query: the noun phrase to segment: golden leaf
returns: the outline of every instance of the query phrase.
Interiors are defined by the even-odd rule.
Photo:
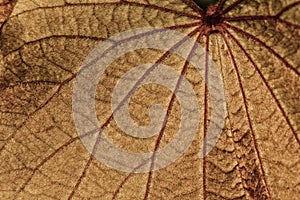
[[[4,1],[1,5],[0,67],[0,199],[181,199],[281,199],[296,200],[300,195],[300,153],[299,149],[300,123],[300,1],[292,0],[272,0],[268,1],[240,0],[221,0],[204,11],[192,0],[20,0],[16,1]],[[156,103],[168,109],[167,122],[158,135],[143,139],[135,138],[124,133],[112,117],[111,105],[112,93],[119,79],[130,70],[145,63],[159,63],[169,66],[182,74],[191,84],[197,96],[201,113],[198,131],[192,144],[182,156],[170,165],[162,169],[146,173],[124,172],[111,168],[97,160],[86,148],[78,136],[72,116],[72,95],[75,79],[84,60],[91,51],[105,40],[123,31],[146,27],[165,28],[175,30],[191,37],[202,45],[214,60],[223,78],[227,102],[227,112],[226,123],[217,143],[207,156],[200,160],[198,153],[210,121],[210,95],[204,80],[195,68],[178,55],[154,49],[142,49],[127,53],[114,61],[100,78],[95,96],[97,117],[107,137],[117,146],[125,150],[135,152],[150,152],[164,147],[173,139],[180,124],[180,105],[173,92],[157,84],[151,84],[138,88],[130,98],[129,108],[131,117],[139,126],[150,124],[149,108]]]

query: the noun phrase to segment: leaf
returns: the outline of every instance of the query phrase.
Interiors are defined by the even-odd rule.
[[[285,1],[223,0],[204,11],[192,1],[170,0],[166,1],[144,0],[115,1],[99,0],[46,0],[18,0],[11,14],[4,15],[0,38],[1,55],[0,74],[0,177],[0,199],[296,199],[300,194],[299,160],[300,114],[300,15],[300,1],[292,0]],[[143,49],[129,53],[117,59],[100,79],[96,95],[96,109],[99,122],[103,124],[105,133],[115,145],[134,152],[150,152],[157,148],[162,148],[172,140],[180,122],[180,106],[172,92],[159,85],[152,84],[140,88],[131,96],[129,106],[132,119],[141,126],[150,123],[148,111],[151,105],[158,103],[170,109],[165,131],[160,132],[159,137],[155,136],[145,139],[138,139],[127,135],[120,130],[111,116],[111,95],[114,87],[120,77],[136,66],[147,63],[160,63],[170,66],[183,74],[191,84],[198,98],[201,111],[199,129],[194,141],[184,155],[166,168],[148,173],[126,173],[110,168],[96,159],[88,152],[78,136],[72,117],[72,92],[75,78],[84,59],[101,42],[120,32],[140,27],[157,27],[174,29],[194,38],[210,53],[223,77],[227,102],[227,112],[226,122],[218,142],[205,158],[199,159],[198,153],[210,119],[210,107],[209,92],[201,75],[179,56],[153,49]],[[10,13],[13,3],[9,3],[9,8],[5,8],[4,13]]]
[[[2,25],[7,19],[11,13],[16,3],[16,0],[3,0],[1,1],[0,2],[0,23],[1,27]]]

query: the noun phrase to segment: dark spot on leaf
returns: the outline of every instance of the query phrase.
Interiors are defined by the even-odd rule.
[[[216,4],[218,1],[219,0],[194,0],[195,3],[201,8],[205,11],[207,10],[209,6]]]

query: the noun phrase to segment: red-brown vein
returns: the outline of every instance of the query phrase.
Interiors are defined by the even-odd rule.
[[[96,153],[97,149],[97,145],[100,141],[101,137],[100,138],[102,130],[101,132],[101,129],[98,133],[98,135],[94,145],[93,146],[92,152],[90,156],[89,157],[88,161],[87,161],[83,170],[80,176],[76,182],[75,186],[73,187],[71,192],[68,197],[68,200],[72,199],[72,198],[74,195],[76,191],[81,183],[83,179],[86,175],[86,173],[92,162],[94,158],[93,155]]]
[[[24,42],[24,44],[17,48],[3,55],[6,56],[11,53],[21,50],[25,45],[33,44],[41,41],[55,38],[59,38],[76,39],[89,39],[99,41],[106,40],[110,40],[111,42],[115,42],[114,41],[108,38],[98,37],[91,36],[77,35],[52,35],[45,37],[30,41],[26,42]],[[184,24],[175,25],[167,27],[163,27],[166,29],[173,29],[186,28],[193,27],[199,25],[200,22],[198,21],[196,22],[195,22]],[[150,34],[152,33],[151,31]]]
[[[115,191],[113,197],[113,199],[115,199],[121,188],[129,178],[134,172],[145,164],[147,164],[148,160],[146,161],[144,162],[146,163],[143,163],[135,168],[133,171],[128,174],[119,186]],[[167,51],[162,57],[158,59],[155,63],[156,64],[160,63],[166,56],[170,54],[170,51]],[[196,29],[187,35],[190,37],[196,34],[199,30],[199,28],[196,28]],[[152,157],[149,159],[153,159],[153,154]],[[162,132],[164,131],[160,131],[160,133]],[[152,173],[151,169],[150,172],[151,173]],[[169,105],[170,107],[170,102]],[[145,194],[147,193],[146,191]],[[167,114],[166,116],[168,116]],[[148,179],[149,181],[149,178]],[[147,189],[146,190],[147,192]]]
[[[282,23],[284,23],[288,25],[295,26],[296,28],[300,28],[300,25],[295,23],[289,22],[283,19],[280,19],[280,16],[285,12],[292,8],[298,4],[300,4],[300,1],[299,1],[292,3],[288,5],[285,7],[275,15],[256,15],[252,16],[252,15],[245,16],[227,17],[224,18],[224,21],[228,21],[228,22],[232,21],[249,20],[266,20],[270,19],[277,20]]]
[[[216,12],[216,13],[220,13],[223,9],[226,2],[226,0],[220,0],[217,7]]]
[[[30,117],[41,109],[45,107],[60,91],[65,84],[69,82],[76,77],[79,72],[89,66],[95,63],[98,58],[97,56],[97,58],[93,60],[89,63],[81,68],[77,73],[73,74],[69,77],[63,81],[59,83],[54,93],[44,102],[35,110],[27,116],[26,120],[25,120],[20,124],[18,125],[17,130],[21,129],[26,122]],[[160,29],[157,30],[148,32],[136,35],[130,38],[127,38],[114,43],[114,45],[103,53],[104,54],[99,55],[100,58],[102,56],[109,52],[109,50],[110,50],[119,44],[127,40],[127,41],[131,39],[135,39],[135,37],[143,36],[149,34],[151,34],[155,32],[160,31]],[[188,24],[186,24],[171,26],[167,28],[172,29],[173,29],[185,27],[191,27],[197,25],[197,23],[192,23]],[[17,131],[15,132],[6,140],[8,141],[15,137],[15,136],[17,133]],[[4,149],[7,143],[0,149],[1,152]],[[39,39],[38,41],[42,40],[43,39]],[[95,131],[99,130],[97,129],[98,130],[93,130]]]
[[[94,133],[101,130],[103,127],[107,126],[110,121],[112,120],[114,112],[122,106],[122,105],[127,99],[134,90],[137,85],[146,77],[147,73],[149,74],[156,66],[155,63],[143,76],[139,81],[135,85],[135,86],[125,98],[118,106],[103,125],[99,128],[94,130],[92,130],[85,134],[80,135],[80,137],[76,137],[71,139],[67,142],[58,148],[48,156],[39,163],[33,170],[31,174],[17,192],[17,194],[24,190],[26,186],[30,181],[33,177],[33,176],[40,167],[44,165],[47,161],[54,157],[57,153],[67,146],[71,144],[78,139]],[[76,77],[76,75],[81,71],[79,70],[80,71],[75,74],[74,74],[68,78],[61,82],[56,90],[48,100],[47,100],[33,112],[26,118],[28,118],[38,111],[44,107],[53,99],[55,95],[59,93],[59,92],[63,86],[63,85],[67,83]],[[171,51],[179,46],[183,43],[189,38],[185,37],[174,45],[170,50]],[[170,53],[168,50],[157,62],[158,63],[165,59]],[[116,46],[120,43],[133,38],[127,38],[116,43],[112,46]],[[193,35],[194,34],[198,31],[197,27],[195,30],[191,32],[188,36],[192,34]],[[25,120],[23,123],[19,125],[18,130],[25,124]],[[91,159],[90,158],[85,166],[89,166],[89,163]],[[13,138],[17,132],[14,133],[9,139]],[[77,187],[78,187],[80,183],[76,183]],[[84,67],[88,67],[91,63],[89,63],[89,64]],[[84,175],[79,176],[82,177],[80,180],[82,180],[82,179]],[[1,148],[1,149],[5,148],[5,145]],[[109,52],[105,51],[104,54]],[[99,56],[103,56],[103,54]],[[85,173],[84,171],[82,174]],[[142,34],[145,35],[145,33]],[[149,33],[150,34],[153,32]],[[98,141],[98,136],[97,139]]]
[[[293,23],[286,20],[280,18],[276,16],[266,15],[261,15],[253,16],[249,15],[251,16],[242,16],[232,17],[228,17],[224,18],[224,21],[230,22],[233,21],[238,21],[245,20],[249,21],[260,20],[274,20],[287,25],[292,26],[293,26],[298,29],[300,28],[300,25],[298,24]]]
[[[184,12],[156,5],[151,4],[147,4],[134,2],[123,1],[121,2],[108,2],[88,3],[65,3],[64,5],[48,6],[40,7],[24,11],[17,14],[12,17],[18,16],[22,14],[31,12],[37,10],[49,9],[58,8],[68,7],[87,6],[97,6],[114,5],[119,6],[123,5],[127,6],[126,5],[138,7],[143,7],[151,9],[154,9],[166,12],[177,14],[183,16],[189,17],[194,19],[198,19],[201,18],[200,16],[191,14]]]
[[[236,1],[230,5],[225,9],[222,11],[222,15],[224,15],[229,12],[238,5],[244,1],[245,0],[238,0]]]
[[[200,32],[199,36],[198,36],[194,46],[192,48],[189,54],[181,72],[181,74],[176,84],[174,91],[173,91],[171,99],[170,99],[166,114],[163,122],[162,127],[157,138],[156,143],[154,148],[153,153],[151,157],[151,163],[148,175],[144,197],[144,200],[147,200],[150,192],[150,188],[152,179],[153,171],[155,162],[154,162],[156,154],[156,152],[158,149],[160,145],[161,139],[166,128],[167,120],[170,115],[173,105],[174,100],[175,102],[176,94],[177,92],[181,83],[183,77],[187,69],[189,63],[188,61],[189,59],[192,55],[196,47],[197,42],[198,42],[201,37],[203,33],[199,30],[198,31]]]
[[[208,72],[209,68],[208,64],[209,52],[209,46],[210,34],[208,33],[206,33],[206,46],[205,65],[205,80],[204,99],[204,110],[203,117],[204,115],[203,136],[204,140],[203,141],[203,155],[202,153],[203,161],[203,166],[202,170],[203,174],[203,199],[206,200],[207,196],[206,179],[206,172],[207,174],[206,167],[206,149],[207,145],[206,143],[207,131],[207,127],[208,109],[208,88],[207,86],[209,85],[208,80],[209,82],[208,76]]]
[[[120,109],[120,108],[125,102],[132,94],[136,89],[138,86],[149,74],[152,71],[157,67],[158,63],[162,62],[170,53],[171,50],[171,52],[183,43],[189,38],[187,37],[185,37],[174,45],[170,50],[165,53],[164,53],[162,57],[156,61],[156,63],[151,66],[143,75],[135,84],[131,90],[129,92],[113,111],[112,113],[105,122],[106,123],[103,123],[99,129],[99,134],[97,138],[97,142],[98,141],[102,132],[103,128],[107,126],[113,118],[114,113],[118,110]],[[87,162],[83,171],[74,188],[71,193],[70,197],[72,197],[72,195],[79,186],[83,178],[86,171],[90,165],[92,157]],[[188,35],[192,35],[195,34],[198,30],[198,28],[197,28]],[[95,143],[95,144],[93,148],[95,150],[98,143]]]
[[[288,5],[279,12],[276,16],[279,17],[280,16],[285,12],[297,5],[300,4],[300,1],[297,1]]]
[[[299,145],[300,145],[300,141],[297,135],[296,131],[293,127],[288,117],[286,112],[284,110],[280,102],[275,95],[272,89],[265,78],[261,71],[258,67],[256,63],[253,60],[251,56],[247,53],[245,49],[241,44],[229,31],[225,30],[230,37],[231,37],[244,53],[260,76],[267,88],[271,94],[281,112],[285,119],[293,134],[295,138]]]
[[[274,55],[281,61],[290,69],[294,72],[299,76],[300,76],[300,72],[299,72],[281,56],[276,52],[269,46],[264,42],[258,38],[251,34],[235,26],[231,25],[228,23],[224,23],[225,26],[231,29],[236,31],[236,32],[240,33],[245,36],[246,36],[251,39],[259,43],[264,47],[270,52]]]
[[[219,41],[216,35],[215,37],[217,44],[218,53],[220,62],[220,66],[222,73],[223,82],[224,86],[226,85],[224,76],[223,67],[222,58],[221,54]],[[230,110],[228,106],[228,103],[226,104],[228,119],[230,127],[230,132],[232,132],[233,128],[232,121],[231,123],[231,118],[229,114],[229,110]],[[240,175],[241,178],[242,176],[242,171],[241,173],[239,165],[237,165],[238,171]],[[235,157],[238,158],[237,154],[235,152]],[[237,150],[234,144],[233,146],[235,150]],[[233,143],[234,142],[231,136],[230,139],[231,139]],[[246,194],[244,193],[241,197],[245,196]]]
[[[262,159],[259,151],[258,148],[256,137],[254,133],[254,131],[248,107],[248,102],[247,104],[246,96],[242,83],[239,70],[237,66],[236,61],[234,57],[228,41],[223,32],[222,35],[230,55],[231,61],[232,59],[233,66],[235,70],[239,85],[242,95],[246,113],[247,118],[250,130],[253,140],[255,150],[259,161],[262,174],[262,177],[266,187],[269,197],[272,199],[270,192],[269,186],[268,186],[267,182],[264,168],[262,163]]]

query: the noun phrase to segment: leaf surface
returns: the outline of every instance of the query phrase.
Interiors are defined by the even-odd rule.
[[[107,0],[19,0],[17,1],[3,1],[4,8],[1,17],[0,54],[0,195],[1,199],[220,199],[296,199],[300,194],[300,91],[300,1],[292,0],[276,0],[265,1],[243,0],[223,0],[204,11],[193,2],[188,0],[131,0],[125,1]],[[198,132],[193,142],[184,155],[166,168],[148,173],[121,172],[108,167],[93,157],[86,149],[78,136],[72,117],[72,92],[75,78],[84,59],[98,44],[114,35],[123,31],[142,27],[156,27],[173,29],[190,36],[202,45],[214,60],[223,78],[227,102],[227,115],[221,136],[211,152],[201,160],[198,154],[210,120],[210,106],[209,93],[204,80],[190,64],[177,55],[153,49],[143,49],[128,53],[114,61],[99,81],[96,94],[96,106],[97,116],[106,134],[115,145],[129,151],[138,152],[148,152],[162,148],[172,140],[180,122],[180,105],[174,96],[173,92],[159,85],[151,84],[137,89],[130,99],[129,109],[132,119],[141,126],[150,123],[149,108],[155,104],[161,104],[168,111],[166,128],[157,135],[146,139],[139,139],[126,135],[118,126],[111,116],[111,94],[118,80],[128,71],[136,66],[147,63],[160,63],[170,66],[184,75],[191,84],[197,96],[201,113]]]

